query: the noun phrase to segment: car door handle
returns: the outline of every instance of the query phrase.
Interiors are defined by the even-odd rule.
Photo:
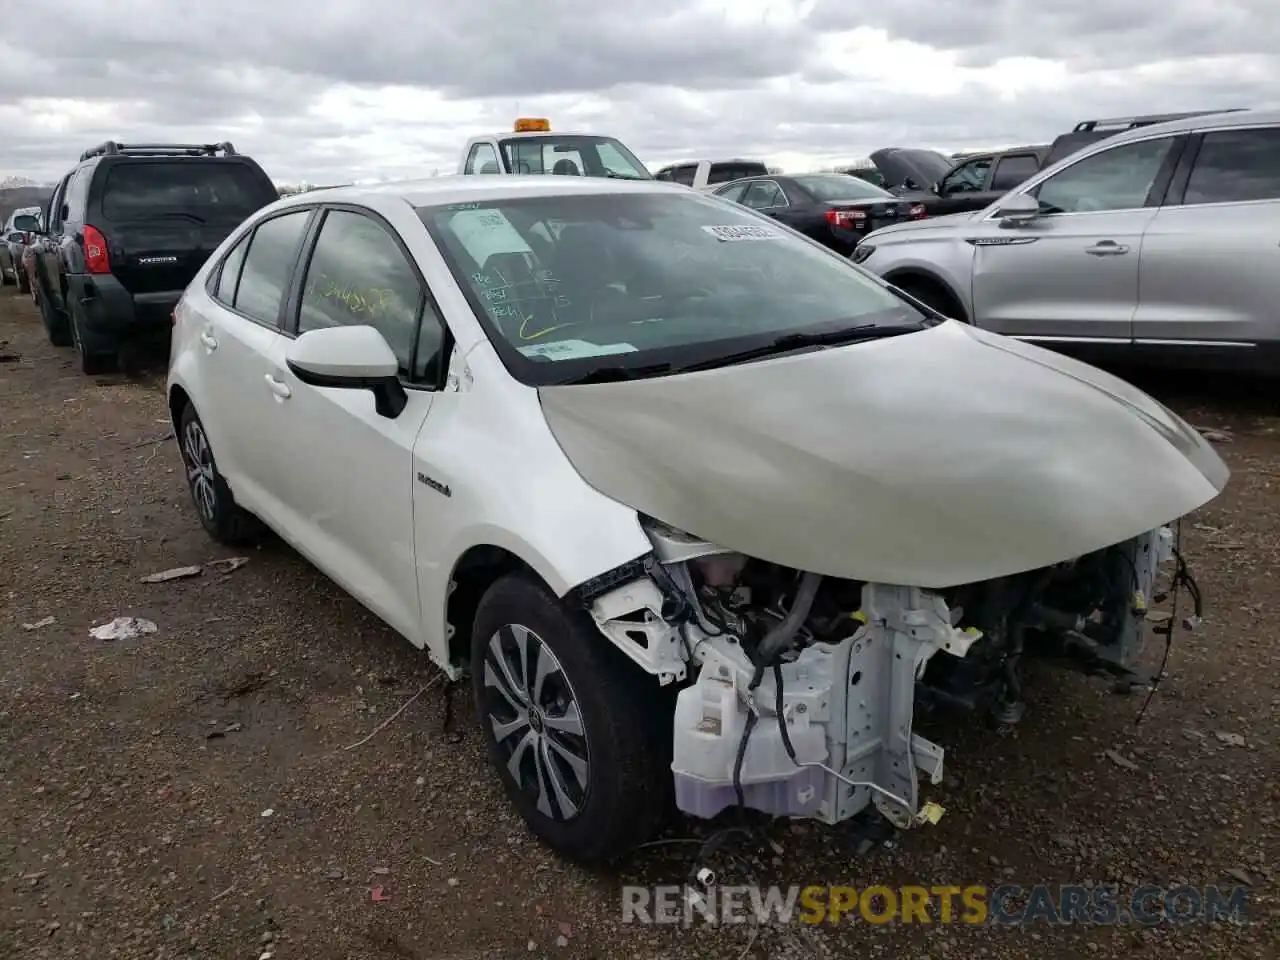
[[[268,386],[275,395],[281,398],[289,398],[292,392],[290,386],[286,383],[277,379],[272,374],[266,374],[265,379]]]
[[[1127,245],[1119,244],[1114,241],[1108,240],[1102,240],[1091,247],[1085,248],[1085,252],[1094,256],[1115,256],[1127,254],[1130,248]]]
[[[209,351],[217,350],[218,345],[218,340],[206,331],[202,331],[199,336],[202,343]]]

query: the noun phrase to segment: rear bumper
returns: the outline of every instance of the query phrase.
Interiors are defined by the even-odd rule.
[[[146,334],[171,326],[170,314],[183,294],[182,290],[153,292],[132,294],[111,275],[69,275],[68,280],[69,295],[77,299],[82,309],[82,320],[85,335],[97,338],[124,339]]]

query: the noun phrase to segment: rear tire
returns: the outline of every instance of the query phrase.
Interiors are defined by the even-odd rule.
[[[624,658],[581,611],[570,611],[534,577],[519,572],[499,579],[482,597],[473,626],[471,672],[476,709],[490,754],[506,793],[535,836],[565,858],[588,866],[615,860],[658,833],[672,807],[672,699],[655,682]]]
[[[60,347],[74,346],[74,340],[70,323],[66,317],[55,309],[47,297],[37,296],[36,301],[40,311],[42,323],[51,344]]]
[[[230,489],[219,471],[203,426],[193,406],[188,403],[183,410],[178,423],[178,442],[192,498],[202,525],[213,539],[225,545],[239,545],[251,540],[260,529],[260,524],[254,516],[237,505]]]
[[[76,304],[74,298],[69,298],[68,303],[71,316],[70,326],[74,345],[77,351],[81,372],[90,376],[113,372],[117,368],[118,356],[116,350],[104,349],[99,341],[89,338],[85,328],[85,320],[82,309]]]

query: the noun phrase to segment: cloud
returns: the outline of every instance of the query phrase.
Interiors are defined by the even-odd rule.
[[[63,173],[86,147],[106,139],[197,142],[229,139],[278,179],[329,182],[450,172],[468,135],[508,128],[516,115],[548,116],[556,128],[613,133],[651,164],[687,157],[756,156],[794,168],[852,159],[889,144],[947,148],[1044,141],[1087,117],[1280,103],[1280,23],[1269,0],[1113,0],[1108,4],[1032,0],[906,0],[877,6],[832,0],[739,0],[735,3],[657,0],[636,8],[611,0],[491,0],[469,3],[334,0],[316,8],[296,0],[188,4],[162,0],[121,0],[93,6],[74,0],[11,5],[0,55],[0,173],[51,179]]]

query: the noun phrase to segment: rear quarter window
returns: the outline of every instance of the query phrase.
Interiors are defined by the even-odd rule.
[[[163,161],[123,162],[111,164],[105,172],[100,189],[102,214],[113,221],[183,216],[198,222],[238,222],[279,197],[276,189],[259,170],[245,163],[176,159]]]

